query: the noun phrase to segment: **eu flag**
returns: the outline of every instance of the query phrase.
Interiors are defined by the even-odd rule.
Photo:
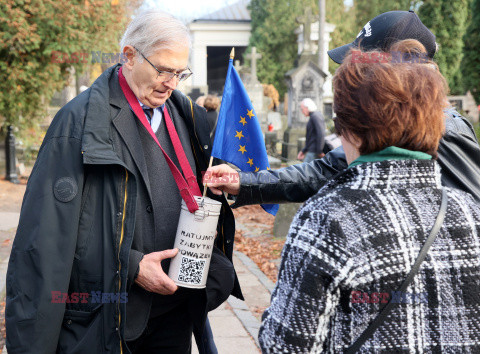
[[[213,156],[231,163],[238,167],[242,171],[251,171],[255,172],[262,170],[269,169],[269,165],[264,140],[261,129],[250,99],[240,78],[233,65],[233,59],[230,59],[222,99],[216,130],[212,153]],[[278,208],[278,204],[265,204],[261,207],[270,214],[276,215]]]

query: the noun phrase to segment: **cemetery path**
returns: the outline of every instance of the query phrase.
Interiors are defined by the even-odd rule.
[[[14,184],[4,180],[0,180],[0,348],[3,348],[5,343],[5,320],[4,316],[5,310],[5,284],[6,272],[13,241],[18,223],[18,221],[21,205],[26,188],[26,179],[20,178],[20,184]]]
[[[0,181],[0,212],[19,212],[23,198],[26,188],[26,178],[20,178],[20,184],[14,184],[7,181],[2,178]]]

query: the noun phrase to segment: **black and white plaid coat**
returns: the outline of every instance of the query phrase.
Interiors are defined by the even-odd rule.
[[[419,272],[405,294],[394,293],[406,277],[431,229],[440,207],[441,195],[440,170],[436,162],[425,160],[405,160],[366,163],[342,172],[327,184],[298,211],[292,223],[283,252],[279,278],[271,300],[271,305],[265,312],[259,338],[263,352],[301,353],[312,352],[342,353],[364,330],[377,314],[383,300],[393,297],[402,302],[387,318],[361,349],[366,353],[480,353],[480,208],[469,194],[453,189],[448,189],[448,207],[444,223]]]

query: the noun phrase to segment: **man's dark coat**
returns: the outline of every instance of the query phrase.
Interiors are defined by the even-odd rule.
[[[126,294],[133,283],[134,269],[129,269],[129,255],[134,233],[137,198],[143,185],[140,181],[147,173],[139,138],[131,132],[138,132],[132,111],[119,88],[115,65],[103,73],[90,88],[71,101],[59,111],[48,130],[29,180],[22,207],[19,225],[13,246],[7,274],[7,299],[6,312],[7,346],[9,353],[120,353],[126,321]],[[224,268],[212,267],[207,284],[208,306],[213,308],[228,295],[225,291],[241,298],[239,285],[230,263],[222,260],[224,253],[231,261],[235,228],[233,215],[224,197],[220,198],[209,195],[223,203],[217,231],[216,245],[220,249],[212,263],[223,264]],[[205,118],[205,110],[175,90],[165,104],[183,118],[189,132],[192,151],[195,157],[198,183],[201,187],[201,172],[207,169],[211,148],[209,125]],[[139,313],[148,316],[143,305],[138,304]],[[89,293],[88,302],[82,303],[82,293]],[[106,294],[107,298],[94,299],[93,294]],[[70,295],[68,299],[63,297],[66,292]],[[209,284],[218,285],[215,290]],[[204,296],[203,307],[207,307]]]
[[[309,119],[306,128],[306,139],[305,146],[302,150],[303,153],[311,152],[315,153],[316,158],[317,156],[323,153],[325,142],[325,121],[323,115],[318,111],[314,112],[310,112]]]

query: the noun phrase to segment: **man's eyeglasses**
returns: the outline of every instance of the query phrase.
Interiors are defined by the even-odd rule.
[[[193,74],[189,68],[187,68],[187,70],[177,74],[177,73],[167,71],[163,71],[159,70],[136,48],[135,48],[150,65],[157,71],[157,75],[156,79],[159,80],[159,79],[163,82],[165,82],[171,80],[175,76],[178,81],[183,81],[190,77]]]

